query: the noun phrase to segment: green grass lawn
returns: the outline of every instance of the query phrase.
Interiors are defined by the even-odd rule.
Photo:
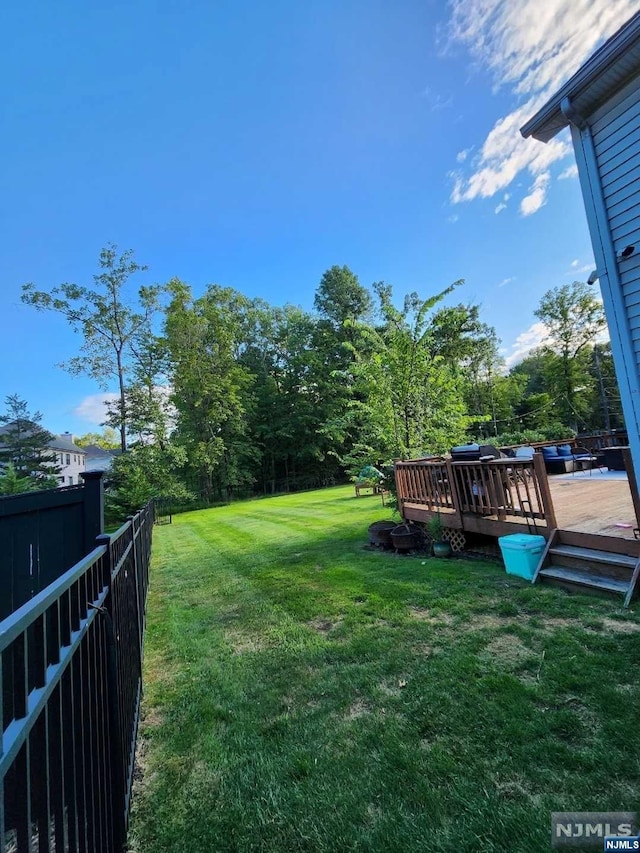
[[[146,647],[143,717],[131,830],[132,851],[195,853],[226,851],[430,851],[539,852],[550,848],[550,812],[566,810],[636,810],[640,792],[640,619],[613,600],[579,596],[513,579],[497,564],[404,557],[365,550],[369,523],[388,516],[377,497],[354,498],[350,486],[184,514],[155,530]]]

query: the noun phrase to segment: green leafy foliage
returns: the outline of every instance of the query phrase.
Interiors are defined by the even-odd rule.
[[[19,481],[29,480],[35,488],[52,488],[58,485],[56,474],[60,471],[57,462],[57,454],[51,450],[50,446],[55,437],[41,426],[42,416],[40,412],[30,412],[26,401],[20,398],[16,393],[5,398],[5,413],[0,416],[0,424],[4,425],[0,437],[0,470],[4,470],[9,479],[8,483],[15,485]]]
[[[0,495],[13,495],[33,491],[38,488],[38,484],[35,478],[30,476],[19,477],[12,462],[9,462],[5,470],[0,476]]]
[[[89,432],[74,439],[74,443],[80,447],[86,447],[90,445],[94,445],[106,449],[118,449],[121,445],[116,431],[110,427],[106,427],[100,432]]]
[[[37,290],[32,282],[23,286],[22,301],[41,311],[50,311],[61,315],[82,338],[81,355],[72,358],[64,367],[74,375],[85,374],[93,378],[106,390],[109,380],[117,380],[119,396],[116,421],[120,432],[121,449],[126,451],[128,418],[125,394],[128,374],[135,359],[139,344],[150,336],[152,319],[158,307],[158,301],[161,290],[158,286],[143,286],[138,289],[136,304],[132,307],[124,291],[129,279],[134,275],[149,269],[135,262],[133,252],[129,250],[118,255],[117,246],[111,244],[102,249],[99,259],[100,272],[94,276],[94,289],[70,283],[63,283],[49,292]]]
[[[591,360],[590,351],[599,335],[607,326],[602,303],[595,297],[591,288],[583,282],[574,282],[548,291],[543,296],[535,314],[549,330],[549,342],[543,350],[549,356],[543,369],[547,388],[557,388],[558,392],[555,409],[563,422],[573,425],[576,430],[588,410],[588,397],[578,390],[584,386]]]
[[[107,507],[110,518],[121,520],[127,516],[136,512],[152,498],[170,499],[177,504],[186,505],[195,498],[181,481],[180,472],[186,462],[186,452],[183,448],[170,445],[163,449],[153,446],[136,445],[126,453],[115,458],[108,478]]]
[[[120,447],[154,448],[161,456],[181,447],[185,459],[172,473],[200,502],[221,502],[252,493],[267,494],[341,482],[368,465],[379,467],[394,459],[445,453],[453,446],[476,438],[480,443],[509,444],[566,437],[577,430],[624,426],[609,346],[595,343],[603,330],[602,308],[587,286],[577,282],[545,293],[537,313],[550,332],[547,344],[507,371],[495,330],[484,322],[478,305],[453,301],[462,281],[438,291],[412,292],[397,300],[391,286],[381,281],[366,289],[348,266],[331,266],[321,277],[314,299],[315,314],[292,305],[274,306],[214,283],[197,297],[181,279],[129,291],[132,278],[147,269],[136,263],[132,252],[118,253],[115,245],[103,249],[92,289],[65,283],[48,293],[26,284],[22,298],[31,306],[61,314],[82,338],[81,354],[66,366],[74,372],[86,372],[103,385],[116,381],[119,391],[106,420],[108,433],[90,433],[80,440],[112,448],[117,429]],[[144,453],[134,453],[127,473],[135,501],[157,487]]]

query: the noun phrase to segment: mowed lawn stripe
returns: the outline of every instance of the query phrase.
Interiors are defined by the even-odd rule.
[[[638,616],[621,611],[615,602],[566,594],[511,579],[497,565],[400,557],[365,550],[367,523],[389,515],[376,500],[356,499],[349,486],[185,514],[155,531],[148,618],[139,781],[136,786],[131,829],[132,851],[363,851],[538,851],[548,848],[550,810],[634,809],[640,792],[639,769],[628,757],[640,753],[637,714],[640,686],[636,666],[640,637]]]

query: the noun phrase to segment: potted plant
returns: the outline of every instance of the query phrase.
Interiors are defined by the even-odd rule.
[[[432,540],[433,554],[437,557],[448,557],[451,553],[451,545],[444,537],[445,530],[439,513],[436,515],[432,516],[426,524],[426,529]]]

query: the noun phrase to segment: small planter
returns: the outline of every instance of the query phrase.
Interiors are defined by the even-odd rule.
[[[433,549],[433,553],[435,557],[444,558],[448,557],[452,554],[452,549],[450,543],[445,540],[440,541],[434,541],[432,544]]]
[[[397,526],[396,521],[379,521],[370,525],[368,529],[370,544],[380,547],[387,548],[392,548],[391,535],[392,530]]]
[[[391,534],[391,541],[394,548],[398,551],[407,551],[419,548],[423,540],[423,534],[421,529],[416,525],[409,523],[404,523],[394,528]]]

